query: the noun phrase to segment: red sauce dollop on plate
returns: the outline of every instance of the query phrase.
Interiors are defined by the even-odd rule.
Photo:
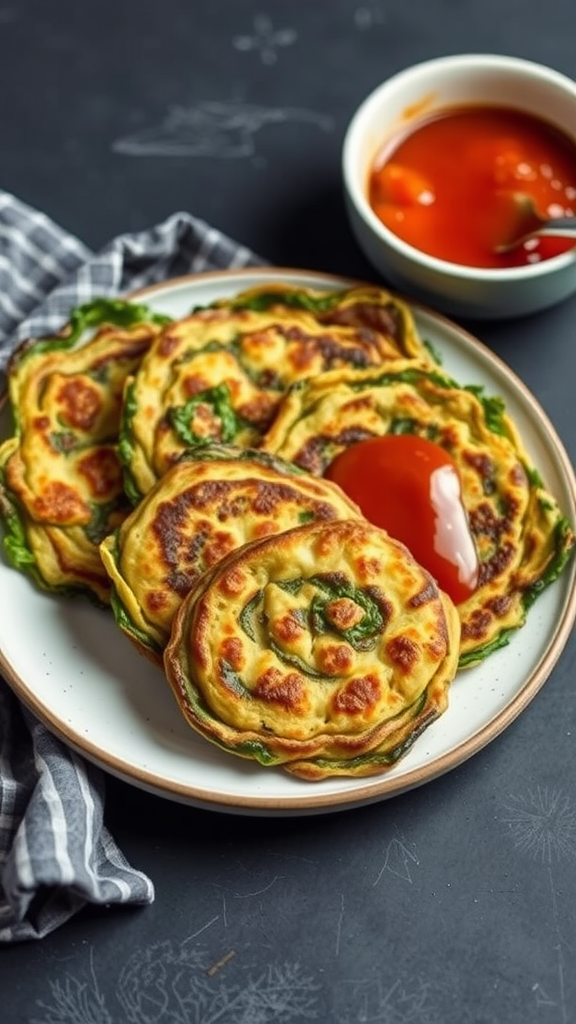
[[[407,546],[416,560],[434,576],[439,586],[457,603],[465,601],[474,591],[478,583],[479,561],[462,499],[460,478],[455,464],[446,451],[428,439],[410,434],[389,434],[359,442],[342,451],[327,468],[325,476],[335,482],[356,502],[367,519]]]
[[[466,266],[490,268],[525,265],[547,259],[574,247],[574,241],[556,238],[532,239],[509,254],[494,253],[494,248],[507,233],[505,207],[502,202],[503,193],[522,192],[534,197],[539,211],[547,217],[576,215],[576,144],[552,125],[530,114],[500,106],[469,106],[449,108],[418,122],[383,148],[370,173],[368,192],[370,204],[381,221],[403,240],[429,255]]]

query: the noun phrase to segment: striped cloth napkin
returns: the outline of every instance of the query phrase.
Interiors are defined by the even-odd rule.
[[[128,863],[104,824],[104,774],[57,739],[18,700],[0,676],[0,942],[6,943],[43,938],[87,904],[150,904],[155,897],[151,879]],[[43,214],[0,190],[0,384],[11,352],[21,340],[50,334],[64,325],[72,308],[96,297],[112,297],[183,274],[262,264],[261,260],[199,219],[178,212],[151,230],[118,236],[96,255]]]

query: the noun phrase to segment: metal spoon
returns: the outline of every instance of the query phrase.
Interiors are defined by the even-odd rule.
[[[535,237],[550,236],[573,238],[576,242],[576,216],[567,216],[555,218],[545,218],[537,210],[534,199],[530,196],[521,192],[511,192],[502,195],[502,202],[506,207],[506,228],[503,240],[493,248],[496,253],[507,253],[513,250],[528,240]]]

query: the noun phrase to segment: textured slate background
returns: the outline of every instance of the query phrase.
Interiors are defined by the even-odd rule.
[[[482,753],[438,781],[389,802],[318,818],[254,819],[205,812],[161,800],[109,779],[107,822],[130,860],[153,876],[157,901],[147,910],[87,910],[42,943],[5,949],[0,956],[2,1019],[8,1024],[215,1024],[319,1021],[323,1024],[568,1024],[576,1019],[576,895],[575,643],[572,639],[545,687],[519,719]],[[178,209],[186,209],[250,246],[271,262],[373,278],[346,226],[340,186],[340,150],[346,125],[357,104],[381,79],[410,63],[436,55],[470,51],[503,52],[538,60],[576,76],[576,5],[570,0],[340,0],[271,4],[232,0],[211,4],[181,0],[16,0],[0,3],[0,185],[45,211],[95,249],[122,231],[148,227]],[[519,323],[468,325],[518,372],[548,411],[571,455],[575,457],[576,304],[575,300]]]

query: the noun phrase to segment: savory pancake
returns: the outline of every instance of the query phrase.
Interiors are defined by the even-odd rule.
[[[264,765],[280,765],[306,781],[340,775],[360,777],[382,773],[393,766],[419,736],[447,707],[449,686],[457,669],[459,620],[453,604],[403,546],[366,521],[361,519],[309,524],[242,546],[202,576],[177,611],[164,660],[167,678],[185,718],[192,727],[221,748]]]
[[[127,386],[120,452],[126,472],[126,488],[135,505],[188,447],[211,440],[244,448],[255,447],[273,420],[279,401],[293,382],[344,367],[367,368],[399,358],[398,340],[385,331],[355,323],[353,309],[369,308],[367,301],[348,307],[346,294],[336,298],[331,294],[323,299],[335,320],[324,322],[307,309],[271,303],[269,310],[252,310],[248,304],[235,309],[233,298],[211,308],[196,310],[193,314],[166,327]],[[397,316],[396,334],[405,348],[423,350],[409,322],[409,314],[401,307],[407,323]],[[393,324],[391,313],[384,322]]]
[[[112,605],[118,625],[143,653],[159,661],[169,636],[174,615],[182,600],[203,572],[211,568],[223,557],[248,541],[274,534],[304,523],[360,516],[359,510],[335,484],[306,474],[270,455],[232,447],[207,444],[193,448],[174,464],[115,532],[101,543],[101,557],[113,586]]]
[[[70,326],[58,336],[25,343],[13,356],[8,368],[9,397],[16,432],[0,446],[0,512],[6,525],[5,550],[14,566],[31,574],[41,588],[58,591],[83,590],[107,604],[110,583],[101,563],[98,547],[103,537],[117,526],[130,509],[124,493],[122,468],[116,452],[125,378],[133,372],[160,327],[153,313],[149,322],[142,322],[148,311],[128,303],[100,301],[79,309]],[[96,325],[100,316],[106,321],[88,341],[77,344],[80,327],[87,323]],[[128,325],[116,327],[112,318]]]
[[[429,355],[428,349],[420,337],[410,307],[397,296],[382,288],[363,283],[334,291],[318,290],[296,287],[287,283],[272,282],[263,284],[243,291],[232,298],[221,299],[213,305],[233,310],[250,309],[258,312],[271,311],[305,310],[320,324],[350,327],[362,332],[366,338],[377,338],[383,355],[386,359],[403,358],[415,358],[427,360]]]
[[[444,448],[455,462],[461,478],[462,496],[480,562],[479,585],[471,597],[458,606],[462,626],[460,666],[466,666],[480,660],[507,642],[511,632],[524,624],[527,610],[543,588],[557,578],[567,561],[574,544],[574,534],[553,496],[548,493],[529,459],[517,431],[500,399],[488,398],[477,387],[461,387],[437,368],[402,360],[382,371],[336,372],[294,386],[284,400],[262,446],[319,477],[342,450],[364,439],[389,433],[413,433],[428,438]]]

